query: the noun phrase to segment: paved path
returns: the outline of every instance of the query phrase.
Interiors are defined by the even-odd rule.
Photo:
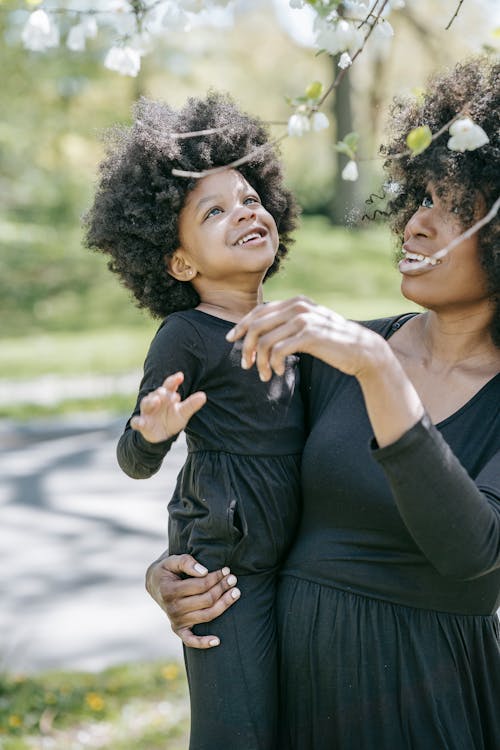
[[[35,671],[46,668],[100,669],[110,664],[133,660],[181,657],[180,643],[171,631],[166,617],[144,591],[144,573],[149,562],[165,548],[167,514],[166,505],[185,452],[184,442],[177,443],[158,475],[143,482],[130,479],[119,470],[115,457],[115,445],[125,420],[86,415],[80,418],[62,419],[21,425],[0,421],[0,668],[16,671]]]

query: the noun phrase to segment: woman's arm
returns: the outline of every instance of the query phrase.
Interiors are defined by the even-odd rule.
[[[243,337],[242,356],[242,366],[247,369],[255,362],[262,380],[269,380],[273,372],[283,374],[285,357],[295,352],[306,352],[349,375],[356,377],[362,389],[368,414],[379,446],[388,445],[396,440],[423,416],[424,408],[414,387],[387,342],[376,333],[302,297],[298,297],[287,301],[262,305],[244,317],[228,334],[228,339],[233,341]]]
[[[441,575],[460,579],[470,579],[486,574],[500,567],[500,452],[496,453],[486,464],[474,480],[470,477],[426,414],[418,423],[393,444],[374,450],[374,455],[386,474],[401,516],[416,543]]]
[[[167,614],[173,631],[178,635],[186,646],[201,649],[206,649],[219,645],[220,641],[215,635],[197,636],[192,631],[192,627],[199,623],[211,621],[228,609],[240,597],[240,591],[235,586],[237,580],[227,567],[210,573],[190,555],[170,555],[166,551],[148,567],[146,574],[146,588],[149,594]]]
[[[267,380],[273,371],[282,372],[284,357],[293,352],[307,352],[345,373],[356,377],[362,390],[367,411],[379,450],[375,455],[386,473],[401,516],[420,549],[441,574],[461,578],[471,578],[485,574],[500,566],[500,456],[493,458],[474,482],[425,414],[423,405],[415,389],[387,342],[377,334],[303,298],[260,306],[243,318],[229,335],[231,341],[243,337],[242,366],[249,367],[255,361],[262,379]]]

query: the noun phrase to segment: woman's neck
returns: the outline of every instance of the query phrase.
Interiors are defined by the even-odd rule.
[[[422,353],[425,358],[451,367],[455,366],[474,367],[490,366],[496,362],[497,367],[500,361],[500,351],[493,342],[490,333],[491,311],[486,313],[483,309],[471,314],[451,313],[442,314],[431,310],[420,316]]]

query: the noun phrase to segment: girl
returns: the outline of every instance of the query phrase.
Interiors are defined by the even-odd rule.
[[[299,516],[299,467],[303,438],[303,418],[294,357],[288,358],[284,374],[264,384],[255,371],[240,370],[240,348],[225,341],[229,329],[262,300],[262,282],[278,270],[297,219],[297,206],[283,185],[281,167],[261,122],[240,112],[228,98],[213,93],[205,100],[192,99],[178,112],[163,104],[142,99],[136,108],[133,128],[116,131],[105,157],[93,206],[86,217],[88,246],[111,255],[110,267],[132,291],[140,306],[165,319],[150,346],[135,408],[117,447],[121,469],[134,478],[145,478],[157,471],[176,436],[185,428],[189,452],[169,505],[169,548],[172,553],[189,551],[206,570],[229,566],[238,576],[242,602],[217,621],[218,649],[184,651],[192,706],[190,750],[219,750],[224,747],[241,750],[276,750],[277,687],[275,621],[274,617],[276,572],[291,542]],[[199,173],[214,167],[222,168],[198,180],[175,176],[173,168]],[[223,167],[252,152],[252,160],[237,170]],[[197,635],[209,632],[199,625]]]

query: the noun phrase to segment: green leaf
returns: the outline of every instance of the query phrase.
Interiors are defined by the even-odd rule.
[[[351,132],[344,136],[343,141],[354,154],[356,152],[359,139],[359,134],[356,132]]]
[[[323,91],[323,87],[322,83],[318,81],[314,81],[307,86],[305,93],[307,98],[315,100],[321,97]]]
[[[415,156],[421,153],[429,146],[432,141],[432,133],[428,125],[424,125],[412,129],[406,139],[406,144],[411,151],[413,156]]]
[[[338,141],[334,146],[335,150],[340,153],[345,154],[350,159],[354,159],[355,154],[354,154],[352,150],[345,142],[346,141]]]

